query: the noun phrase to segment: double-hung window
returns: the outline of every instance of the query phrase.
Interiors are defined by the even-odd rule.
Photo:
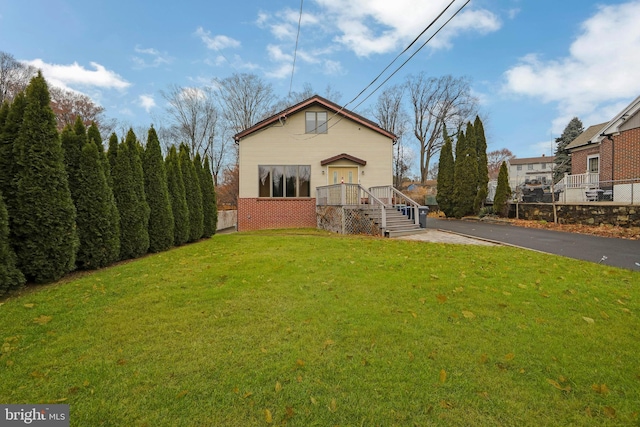
[[[327,112],[321,112],[307,111],[305,114],[305,133],[316,133],[314,134],[326,133],[328,132],[327,119]]]
[[[599,173],[599,156],[597,155],[595,156],[589,156],[587,159],[587,165],[588,173]]]
[[[310,173],[311,169],[310,165],[259,165],[259,197],[310,197]]]

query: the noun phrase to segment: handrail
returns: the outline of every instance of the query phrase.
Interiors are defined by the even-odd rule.
[[[413,217],[415,225],[419,225],[419,204],[392,186],[377,186],[369,188],[370,191],[383,201],[387,201],[389,202],[387,206],[396,207],[400,205],[410,205],[413,211]]]

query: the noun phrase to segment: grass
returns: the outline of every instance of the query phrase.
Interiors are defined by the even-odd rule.
[[[331,235],[313,229],[221,235],[213,239],[87,274],[81,274],[56,284],[29,289],[4,301],[0,308],[0,403],[65,403],[70,405],[72,426],[258,426],[271,424],[296,426],[489,425],[522,426],[559,425],[638,425],[640,406],[639,273],[512,248],[461,246]]]

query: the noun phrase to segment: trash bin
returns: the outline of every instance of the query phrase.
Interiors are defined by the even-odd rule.
[[[420,206],[419,208],[418,206],[419,218],[419,224],[420,228],[426,228],[427,226],[427,217],[429,210],[430,209],[426,206]]]

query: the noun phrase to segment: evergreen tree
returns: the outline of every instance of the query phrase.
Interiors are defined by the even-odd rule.
[[[23,92],[20,92],[9,106],[6,102],[4,108],[6,116],[3,125],[0,129],[0,192],[3,192],[6,207],[9,217],[9,228],[12,229],[12,218],[15,214],[16,196],[16,184],[15,180],[19,167],[17,160],[19,154],[18,149],[15,143],[23,120],[24,112],[26,105],[26,100]]]
[[[204,237],[210,237],[216,233],[218,220],[217,199],[215,188],[208,158],[205,157],[204,165],[201,169],[201,177],[200,182],[203,195],[203,205],[204,227]],[[198,159],[196,165],[198,165],[200,160],[197,154]]]
[[[100,158],[103,165],[103,170],[109,186],[112,187],[110,170],[111,168],[107,155],[104,149],[102,138],[99,130],[94,121],[91,125],[87,131],[87,141],[95,143],[97,147],[100,154]],[[116,146],[117,144],[117,137],[116,139]]]
[[[476,139],[477,160],[478,174],[478,188],[475,200],[475,212],[478,213],[483,206],[488,195],[488,184],[489,178],[487,152],[487,144],[483,124],[478,115],[476,118],[473,126]]]
[[[3,129],[9,112],[10,106],[8,102],[9,101],[4,101],[0,106],[0,137]]]
[[[168,187],[174,223],[174,244],[177,246],[185,244],[189,239],[190,234],[189,225],[189,212],[187,204],[183,177],[179,163],[179,157],[175,146],[171,146],[165,162],[167,175]]]
[[[569,152],[565,147],[581,134],[584,130],[582,122],[576,117],[574,117],[565,128],[561,136],[555,139],[556,145],[554,165],[556,165],[554,171],[553,178],[554,182],[559,181],[565,174],[571,172],[571,157],[569,156]]]
[[[15,289],[21,286],[25,283],[25,278],[16,265],[16,256],[9,242],[9,223],[7,211],[3,199],[1,191],[0,193],[0,297],[10,290]]]
[[[109,146],[107,154],[107,158],[109,165],[109,169],[110,173],[107,177],[107,181],[113,190],[113,172],[115,165],[119,146],[117,134],[112,133],[109,140]]]
[[[150,252],[159,252],[167,249],[173,246],[174,236],[174,221],[169,196],[166,172],[159,142],[155,129],[151,127],[148,132],[148,136],[146,149],[144,153],[143,164],[145,184],[145,192],[150,209],[149,230]]]
[[[472,125],[469,123],[467,127],[467,135],[464,135],[461,131],[456,150],[457,155],[455,160],[454,175],[454,181],[455,185],[453,194],[454,198],[454,217],[459,218],[474,213],[474,203],[477,192],[478,173],[477,162],[477,154],[474,134]]]
[[[506,162],[503,162],[500,168],[497,185],[493,208],[494,212],[495,213],[501,216],[507,216],[508,212],[508,205],[507,203],[511,197],[511,190],[509,184],[508,170],[507,167]]]
[[[436,197],[440,210],[448,217],[452,217],[454,212],[453,208],[454,204],[453,202],[454,178],[454,160],[452,150],[452,143],[447,131],[446,126],[443,129],[443,134],[444,144],[441,150],[438,168],[437,183],[437,197]]]
[[[64,157],[65,169],[67,173],[69,187],[73,200],[76,201],[76,191],[79,186],[79,172],[80,158],[82,147],[82,140],[86,139],[86,137],[81,139],[76,132],[76,128],[68,124],[62,131],[60,135],[61,144],[63,149]]]
[[[203,236],[204,220],[202,202],[202,194],[193,162],[189,154],[189,149],[185,144],[181,144],[179,152],[179,160],[180,168],[182,172],[189,215],[189,242],[197,241]]]
[[[94,142],[86,142],[81,152],[79,171],[79,186],[76,192],[77,227],[80,244],[77,256],[77,265],[83,269],[92,269],[104,267],[118,260],[120,251],[120,240],[119,219],[112,191],[108,185],[103,168],[104,164],[103,159]]]
[[[123,142],[118,147],[112,172],[113,178],[113,192],[120,217],[120,259],[136,258],[146,253],[149,246],[148,223],[148,206],[145,201],[140,199],[133,167],[132,157],[137,158],[137,149],[129,143]]]
[[[20,168],[16,177],[16,211],[12,223],[12,233],[15,237],[14,245],[20,269],[27,278],[39,283],[57,280],[75,267],[75,255],[78,243],[75,225],[76,212],[71,198],[64,163],[64,156],[56,126],[56,118],[50,106],[50,98],[46,82],[40,72],[31,81],[26,90],[26,104],[22,125],[15,144],[19,154],[17,160]]]

